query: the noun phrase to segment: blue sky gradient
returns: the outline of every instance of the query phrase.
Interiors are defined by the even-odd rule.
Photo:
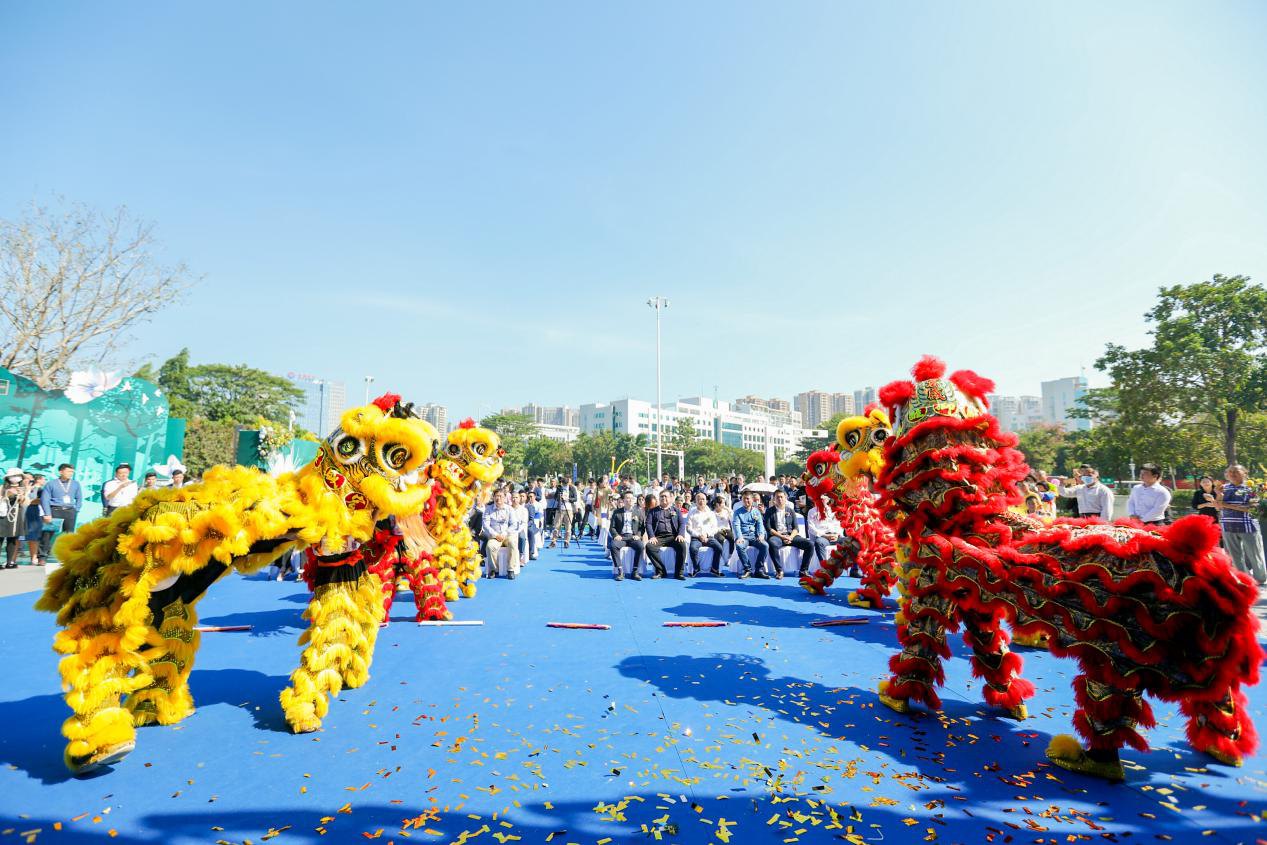
[[[1267,282],[1267,5],[1260,3],[518,3],[341,5],[317,3],[116,4],[0,3],[0,216],[56,194],[104,208],[123,204],[156,224],[167,260],[183,260],[204,279],[184,303],[135,333],[127,364],[190,347],[195,361],[246,362],[275,371],[302,370],[345,380],[356,398],[364,374],[417,400],[445,402],[457,416],[530,401],[559,404],[654,394],[653,293],[673,300],[664,322],[665,395],[784,395],[807,389],[848,390],[898,377],[925,351],[996,378],[1003,393],[1036,393],[1039,381],[1088,370],[1107,342],[1145,343],[1144,314],[1159,286],[1242,272]]]

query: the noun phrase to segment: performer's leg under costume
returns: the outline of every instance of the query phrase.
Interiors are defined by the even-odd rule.
[[[879,690],[882,703],[899,712],[907,712],[910,700],[920,701],[932,709],[940,709],[941,702],[934,688],[945,682],[942,661],[951,655],[946,640],[946,626],[951,623],[951,601],[937,582],[936,567],[907,568],[905,585],[899,582],[899,590],[904,596],[901,612],[898,617],[898,638],[903,650],[889,660],[893,675],[890,680],[882,682]]]
[[[344,686],[354,688],[362,685],[369,679],[369,666],[383,611],[381,584],[378,577],[364,569],[360,562],[337,567],[334,571],[318,571],[319,580],[304,616],[311,624],[298,641],[304,646],[299,667],[291,674],[291,685],[282,691],[280,699],[287,721],[295,732],[308,732],[318,728],[328,709],[328,695],[340,692]]]
[[[973,674],[984,681],[983,696],[988,705],[1006,710],[1017,719],[1024,719],[1027,715],[1024,700],[1034,695],[1035,689],[1031,682],[1019,676],[1023,661],[1021,657],[1008,649],[1008,633],[1001,627],[1002,610],[991,612],[967,609],[961,602],[955,611],[964,628],[964,641],[974,651],[971,659]]]

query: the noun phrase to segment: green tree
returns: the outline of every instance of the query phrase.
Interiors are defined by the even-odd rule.
[[[760,453],[711,441],[697,440],[686,450],[685,459],[686,476],[703,475],[709,478],[725,477],[742,472],[749,480],[764,471],[764,457]]]
[[[1249,277],[1215,275],[1209,282],[1161,288],[1158,303],[1146,315],[1154,342],[1147,348],[1133,351],[1111,343],[1095,366],[1112,377],[1119,415],[1136,421],[1150,417],[1183,426],[1209,427],[1217,434],[1226,462],[1237,461],[1238,435],[1245,416],[1263,410],[1267,400],[1267,290],[1251,284]]]
[[[785,475],[791,477],[799,477],[806,471],[806,465],[804,461],[798,461],[789,459],[776,463],[776,475]]]
[[[523,466],[529,476],[542,476],[563,473],[570,473],[572,461],[572,445],[542,436],[535,436],[524,441]]]
[[[685,451],[697,437],[695,426],[691,419],[687,416],[681,416],[677,421],[672,431],[667,433],[665,440],[665,447]]]
[[[225,421],[212,421],[199,417],[188,420],[184,441],[183,462],[191,475],[200,475],[213,466],[219,464],[231,465],[235,462],[234,447],[236,424]]]
[[[189,367],[186,373],[188,393],[178,398],[187,398],[199,415],[213,421],[229,421],[253,424],[260,416],[283,427],[288,426],[291,412],[296,409],[304,394],[302,390],[285,378],[245,365],[207,364]],[[327,419],[326,427],[332,429],[337,425],[337,421]]]
[[[483,427],[493,430],[500,436],[502,446],[506,453],[503,459],[506,475],[515,478],[521,477],[524,467],[525,445],[527,440],[535,436],[537,432],[535,424],[531,418],[522,414],[499,414],[484,417],[480,423]]]
[[[1032,468],[1054,472],[1060,448],[1065,445],[1066,434],[1061,427],[1053,425],[1037,425],[1019,434],[1019,449],[1025,456],[1027,462]]]

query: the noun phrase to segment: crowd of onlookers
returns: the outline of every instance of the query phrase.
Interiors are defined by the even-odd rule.
[[[725,564],[736,551],[741,559],[740,577],[781,578],[780,553],[786,546],[799,553],[798,570],[803,574],[815,559],[825,559],[837,543],[848,542],[833,514],[822,518],[809,506],[800,477],[774,476],[751,483],[742,475],[707,480],[699,475],[693,484],[666,475],[645,485],[630,477],[579,481],[563,476],[499,484],[492,492],[489,503],[472,511],[470,526],[482,543],[487,576],[516,578],[525,563],[538,557],[541,549],[596,539],[604,535],[616,580],[623,580],[622,550],[632,549],[631,578],[638,581],[646,563],[654,569],[653,579],[668,576],[663,551],[674,551],[674,578],[687,578],[688,561],[691,576],[725,576]],[[712,549],[712,566],[700,565],[703,550]]]
[[[1130,488],[1125,514],[1115,514],[1114,492],[1101,481],[1097,470],[1089,465],[1080,465],[1074,478],[1051,476],[1034,470],[1024,484],[1027,511],[1054,515],[1057,497],[1074,499],[1074,515],[1111,521],[1116,517],[1126,516],[1145,525],[1164,525],[1172,522],[1179,508],[1175,500],[1176,492],[1162,483],[1162,471],[1156,464],[1146,463],[1140,467],[1139,482]],[[1234,463],[1225,470],[1223,483],[1218,483],[1212,476],[1204,475],[1195,480],[1190,503],[1191,512],[1206,516],[1219,526],[1222,545],[1238,570],[1250,575],[1261,586],[1267,586],[1267,571],[1259,515],[1261,490],[1249,484],[1246,466]]]
[[[75,478],[75,469],[69,462],[58,466],[56,475],[50,478],[39,472],[27,472],[17,467],[6,471],[0,491],[0,539],[4,540],[6,569],[17,568],[22,551],[26,551],[27,563],[41,566],[50,559],[54,534],[74,531],[85,501],[83,486]],[[160,478],[155,471],[145,472],[140,486],[131,477],[132,467],[125,462],[115,468],[113,476],[102,485],[99,492],[103,516],[132,503],[141,490],[159,486]],[[178,468],[162,480],[166,485],[179,487],[187,483],[184,470]]]

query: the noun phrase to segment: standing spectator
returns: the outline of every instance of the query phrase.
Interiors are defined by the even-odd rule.
[[[78,481],[74,480],[74,467],[66,462],[58,467],[58,477],[49,481],[41,492],[41,503],[44,522],[47,526],[57,519],[61,523],[60,530],[65,533],[74,532],[78,515],[83,503],[82,489]]]
[[[1219,498],[1214,486],[1214,479],[1208,475],[1203,475],[1198,479],[1192,501],[1192,508],[1199,514],[1205,515],[1217,524],[1220,518],[1217,502]]]
[[[584,532],[592,539],[597,533],[597,513],[596,509],[597,499],[597,483],[590,479],[582,496],[584,507],[581,526],[577,531],[578,541]]]
[[[1113,497],[1109,488],[1100,482],[1098,471],[1085,463],[1078,469],[1080,484],[1070,488],[1064,483],[1069,479],[1059,479],[1059,495],[1069,498],[1076,498],[1080,518],[1096,517],[1108,522],[1113,519]]]
[[[563,534],[563,545],[565,549],[569,547],[571,535],[575,488],[570,481],[564,481],[563,476],[558,477],[554,491],[554,497],[556,509],[554,523],[549,548],[554,548],[560,534]]]
[[[103,505],[103,515],[107,516],[115,511],[132,503],[139,491],[135,482],[130,479],[131,468],[130,464],[122,463],[115,468],[114,477],[103,485],[102,491]]]
[[[531,490],[525,494],[525,505],[528,515],[529,560],[538,560],[541,543],[543,513],[536,493]]]
[[[30,561],[31,565],[39,565],[43,557],[41,552],[44,526],[39,498],[40,491],[44,483],[44,476],[37,474],[27,474],[24,479],[27,485],[28,493],[28,503],[25,514],[25,538],[27,542]]]
[[[768,537],[769,554],[776,572],[776,578],[781,579],[785,576],[779,554],[782,548],[789,545],[800,551],[798,574],[803,577],[807,572],[814,548],[810,541],[799,533],[795,510],[788,502],[787,493],[779,487],[773,495],[773,503],[765,512],[765,525]]]
[[[685,580],[684,569],[688,554],[688,542],[680,510],[676,506],[674,494],[666,490],[660,494],[659,506],[653,508],[647,513],[646,528],[648,539],[646,553],[656,572],[652,579],[665,577],[666,571],[661,554],[664,547],[673,548],[676,556],[674,578],[678,580]]]
[[[1243,465],[1235,464],[1228,467],[1225,476],[1228,483],[1224,485],[1218,498],[1217,505],[1220,511],[1224,545],[1238,570],[1250,574],[1260,586],[1267,584],[1267,565],[1264,560],[1264,550],[1261,535],[1255,513],[1259,503],[1258,497],[1251,488],[1246,485],[1247,471]]]
[[[503,490],[498,490],[494,495],[493,504],[485,509],[482,521],[481,534],[486,540],[486,568],[491,579],[499,575],[499,551],[504,548],[508,554],[507,574],[510,579],[516,579],[520,566],[517,537],[514,533],[514,513],[507,503],[506,494]]]
[[[744,492],[741,497],[742,505],[734,511],[732,518],[732,531],[741,566],[740,579],[752,577],[764,579],[770,577],[766,574],[765,565],[769,552],[764,523],[764,514],[756,504],[757,498],[753,492]],[[757,558],[750,571],[747,553],[749,546],[757,548]]]
[[[184,468],[175,468],[171,474],[171,487],[178,488],[185,486],[186,482],[186,474]]]
[[[1140,484],[1133,487],[1128,500],[1128,515],[1147,525],[1161,525],[1167,523],[1167,511],[1171,501],[1172,495],[1169,489],[1159,483],[1161,475],[1159,466],[1152,463],[1145,463],[1140,468]]]
[[[612,513],[608,543],[608,550],[613,562],[615,580],[619,581],[624,580],[620,562],[621,550],[627,547],[634,550],[634,559],[631,580],[642,581],[641,570],[645,550],[646,524],[643,514],[635,505],[635,498],[633,492],[627,492],[622,495],[619,507]]]
[[[690,539],[689,553],[692,565],[692,577],[698,577],[703,574],[699,561],[699,554],[702,547],[713,549],[713,560],[710,574],[714,577],[721,577],[720,567],[724,561],[725,546],[716,536],[718,528],[717,517],[714,511],[709,507],[706,494],[701,489],[694,497],[695,503],[687,515],[687,533]]]
[[[724,490],[720,490],[710,501],[709,504],[715,515],[717,530],[714,537],[721,545],[723,550],[718,559],[720,569],[715,569],[713,574],[719,577],[724,577],[726,572],[726,566],[735,547],[734,535],[732,529],[732,514]]]
[[[4,539],[5,555],[4,569],[16,569],[19,547],[19,540],[26,535],[26,513],[29,502],[29,489],[25,482],[25,476],[21,469],[13,468],[6,473],[0,493],[0,539]]]
[[[143,485],[142,489],[148,490],[157,488],[157,473],[151,470],[146,472],[143,479]]]
[[[543,499],[545,506],[545,517],[544,526],[545,534],[552,536],[554,527],[557,521],[557,511],[558,505],[556,495],[557,483],[557,479],[545,487]]]

